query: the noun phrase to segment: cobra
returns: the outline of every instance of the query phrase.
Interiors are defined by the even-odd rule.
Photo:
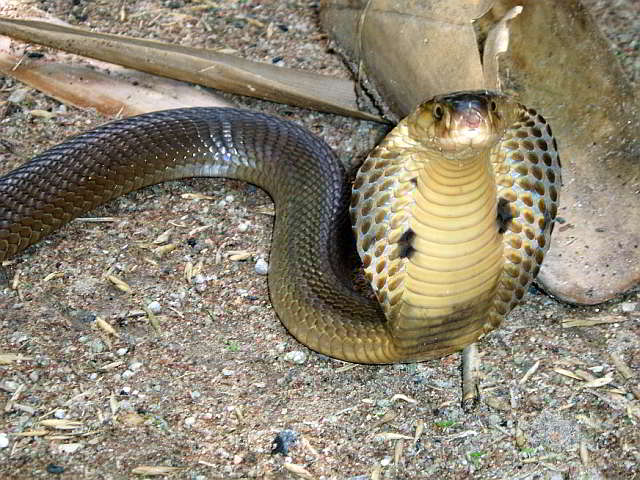
[[[502,94],[480,90],[442,95],[425,102],[397,125],[361,166],[352,188],[342,166],[326,143],[295,124],[268,115],[235,109],[205,108],[178,109],[146,114],[109,123],[57,145],[0,178],[0,261],[10,258],[83,213],[128,192],[164,181],[192,177],[224,177],[244,180],[263,188],[275,200],[276,212],[268,280],[271,300],[279,318],[294,337],[312,349],[335,358],[360,363],[412,362],[439,357],[464,348],[496,327],[520,301],[539,270],[549,243],[558,200],[560,164],[551,128],[542,116]],[[348,264],[355,233],[358,252],[376,298],[355,292]]]

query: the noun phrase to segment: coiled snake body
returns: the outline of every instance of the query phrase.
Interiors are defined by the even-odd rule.
[[[111,199],[138,188],[165,181],[189,177],[226,177],[248,181],[266,190],[277,205],[268,279],[272,303],[283,324],[298,340],[316,351],[340,359],[368,364],[424,360],[459,350],[499,325],[503,318],[520,300],[541,266],[557,211],[559,162],[550,128],[539,114],[499,94],[488,92],[458,92],[425,102],[389,134],[362,165],[351,192],[342,166],[325,143],[297,125],[267,115],[234,109],[194,108],[157,112],[112,122],[51,148],[0,179],[0,261],[9,258],[74,218]],[[345,266],[349,251],[349,202],[359,253],[378,302],[353,291],[350,272]]]

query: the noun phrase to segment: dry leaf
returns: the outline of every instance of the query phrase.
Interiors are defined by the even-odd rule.
[[[144,466],[137,467],[132,470],[132,473],[136,475],[143,475],[154,476],[165,475],[173,473],[179,471],[183,469],[183,467],[156,466],[150,466],[142,465]]]
[[[414,443],[418,442],[424,430],[424,422],[421,420],[417,422],[416,431],[414,437]]]
[[[622,357],[615,353],[610,353],[610,356],[614,364],[618,370],[625,380],[627,380],[633,377],[633,371],[627,366]]]
[[[125,282],[116,276],[111,274],[110,274],[105,277],[119,290],[125,292],[130,292],[131,290],[130,286]]]
[[[374,435],[374,440],[380,440],[384,441],[389,440],[398,440],[402,439],[413,440],[413,437],[408,436],[406,435],[393,432],[382,432]]]
[[[185,193],[181,195],[181,198],[185,199],[194,200],[214,200],[216,197],[199,193]]]
[[[159,245],[168,242],[172,233],[174,229],[170,228],[164,232],[154,239],[152,243],[155,244]]]
[[[580,376],[568,370],[561,368],[554,368],[553,370],[557,373],[567,377],[572,378],[578,380],[582,380],[584,379]]]
[[[409,403],[417,404],[417,400],[414,399],[407,396],[403,394],[395,394],[391,399],[392,402],[395,402],[397,400],[401,400],[406,402]]]
[[[580,388],[596,388],[604,386],[609,384],[613,382],[613,372],[609,372],[608,374],[603,377],[597,378],[580,385]]]
[[[31,357],[25,356],[21,354],[6,353],[4,354],[0,354],[0,365],[8,365],[14,362],[18,362],[24,360],[30,360],[34,357]]]
[[[118,361],[111,362],[104,365],[99,368],[102,371],[106,371],[111,370],[120,366],[124,364],[124,362],[120,360],[116,360]]]
[[[314,480],[315,478],[310,472],[303,467],[299,465],[290,463],[284,463],[283,465],[285,469],[303,479],[308,480]]]
[[[106,333],[117,337],[118,335],[117,331],[107,322],[98,316],[95,321],[96,326],[102,330]]]
[[[523,384],[536,372],[540,365],[540,361],[536,361],[534,365],[530,368],[520,380],[519,383],[521,385]]]
[[[177,248],[179,246],[176,244],[170,243],[153,249],[153,253],[158,256],[163,256],[171,252]]]
[[[46,282],[57,278],[61,278],[64,276],[64,272],[53,272],[44,277],[43,281]]]
[[[603,324],[617,323],[626,321],[628,318],[621,316],[616,316],[611,315],[599,317],[583,319],[585,318],[567,318],[562,321],[562,328],[581,327],[588,327]]]
[[[243,261],[249,259],[254,253],[249,251],[243,250],[231,250],[227,252],[226,251],[225,255],[228,258],[233,261]]]
[[[115,217],[79,217],[74,219],[75,222],[94,223],[108,223],[117,222],[119,218]]]
[[[13,433],[9,434],[12,436],[21,437],[29,437],[44,436],[50,433],[48,430],[28,430],[30,431],[26,431],[17,433]]]
[[[42,420],[39,423],[44,426],[56,429],[63,430],[72,430],[83,427],[83,423],[79,421],[75,421],[66,419],[48,419]]]
[[[32,116],[44,118],[49,119],[54,118],[57,114],[53,112],[50,112],[45,110],[33,109],[35,110],[30,110],[29,112]]]

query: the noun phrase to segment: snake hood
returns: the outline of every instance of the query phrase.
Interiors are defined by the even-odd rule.
[[[384,311],[397,355],[406,359],[422,359],[452,352],[482,336],[500,325],[507,313],[521,301],[529,284],[537,274],[549,243],[550,228],[557,211],[559,162],[550,127],[538,113],[499,93],[484,91],[464,91],[435,97],[424,103],[398,124],[363,163],[353,184],[351,215],[358,248],[369,281]]]
[[[437,96],[421,104],[406,120],[409,136],[422,144],[427,148],[446,157],[463,160],[495,146],[504,135],[507,129],[516,121],[520,106],[510,98],[497,92],[481,91],[466,91]]]

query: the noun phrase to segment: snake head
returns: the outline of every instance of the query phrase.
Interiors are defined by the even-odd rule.
[[[507,128],[517,120],[518,104],[508,97],[500,93],[482,90],[483,91],[463,91],[437,96],[423,103],[406,119],[410,136],[424,146],[452,159],[463,159],[491,149],[503,136]]]

